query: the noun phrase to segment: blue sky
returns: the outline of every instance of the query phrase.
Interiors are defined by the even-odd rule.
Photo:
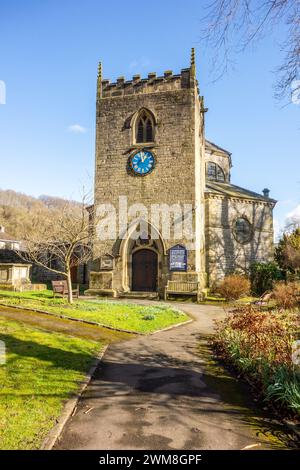
[[[129,80],[136,72],[146,76],[148,72],[155,71],[159,74],[168,68],[176,72],[189,65],[190,47],[196,47],[197,73],[201,92],[210,111],[206,114],[206,137],[233,153],[232,183],[260,192],[265,187],[271,188],[271,196],[279,200],[275,213],[278,223],[283,224],[287,214],[295,211],[300,213],[300,177],[299,148],[300,134],[299,105],[285,106],[274,99],[274,69],[280,62],[279,42],[282,32],[269,36],[258,45],[237,57],[235,68],[217,82],[213,82],[209,64],[213,52],[200,43],[200,20],[209,1],[190,0],[175,2],[170,0],[142,2],[136,0],[107,2],[98,0],[25,0],[0,1],[0,79],[6,83],[6,105],[0,105],[0,153],[1,165],[0,188],[12,189],[36,196],[43,194],[77,198],[81,185],[91,186],[93,177],[95,134],[95,97],[97,62],[102,61],[105,78],[115,79],[122,74]]]

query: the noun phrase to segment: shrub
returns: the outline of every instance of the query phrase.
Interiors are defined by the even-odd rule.
[[[293,308],[297,306],[299,302],[298,297],[300,289],[298,284],[295,282],[290,282],[286,284],[283,282],[278,282],[275,286],[273,290],[273,297],[276,302],[278,307],[285,309]]]
[[[243,296],[248,295],[250,291],[250,281],[244,276],[234,274],[225,277],[221,284],[217,288],[217,293],[218,293],[227,300],[236,300]]]
[[[273,262],[265,263],[261,263],[257,262],[252,264],[250,268],[250,272],[251,288],[253,294],[260,296],[265,292],[273,289],[274,282],[282,279],[282,273],[277,264]]]
[[[299,375],[291,373],[291,371],[284,365],[276,370],[273,376],[272,383],[267,387],[266,392],[266,399],[278,401],[282,403],[287,403],[289,408],[293,410],[300,415],[300,379]]]
[[[218,322],[216,334],[213,342],[218,355],[231,364],[251,382],[256,385],[261,394],[266,400],[292,411],[300,416],[300,376],[297,372],[298,370],[292,360],[293,344],[297,336],[297,316],[295,312],[274,310],[270,311],[260,311],[251,306],[237,308],[222,321]]]

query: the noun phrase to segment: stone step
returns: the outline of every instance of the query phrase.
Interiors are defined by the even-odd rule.
[[[119,294],[119,297],[122,298],[128,298],[145,299],[154,300],[159,298],[158,292],[149,292],[133,291],[129,291],[131,292],[127,292]]]

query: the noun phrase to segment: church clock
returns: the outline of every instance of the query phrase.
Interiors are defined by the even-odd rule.
[[[130,157],[129,163],[132,170],[135,174],[142,176],[149,174],[153,169],[155,165],[155,160],[154,155],[150,152],[145,150],[141,150],[136,153]]]

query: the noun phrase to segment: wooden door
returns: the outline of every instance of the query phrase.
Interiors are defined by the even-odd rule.
[[[78,282],[78,267],[76,266],[72,266],[71,269],[71,280],[73,284],[79,283]]]
[[[132,255],[132,291],[157,291],[157,263],[158,265],[157,255],[154,251],[146,249],[141,250],[137,251]]]

